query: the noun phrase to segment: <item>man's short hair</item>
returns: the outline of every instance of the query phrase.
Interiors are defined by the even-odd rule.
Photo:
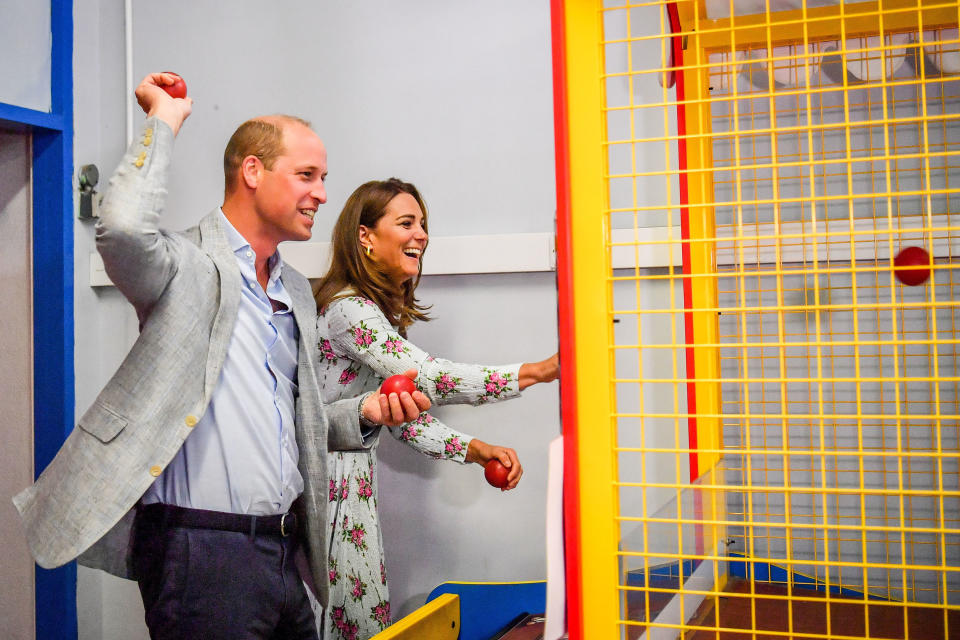
[[[285,125],[296,124],[311,128],[311,124],[304,119],[294,116],[280,114],[250,119],[240,125],[232,135],[225,149],[223,158],[225,187],[225,193],[229,194],[235,186],[238,171],[245,157],[252,156],[258,157],[266,169],[272,169],[275,160],[284,153],[283,134]]]

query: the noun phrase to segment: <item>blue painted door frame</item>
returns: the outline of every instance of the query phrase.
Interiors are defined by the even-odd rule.
[[[46,467],[74,426],[74,396],[73,226],[74,208],[72,182],[73,166],[73,0],[50,0],[52,45],[51,58],[51,109],[48,113],[0,103],[0,125],[29,133],[32,138],[32,191],[34,374],[34,467],[37,474]],[[76,564],[71,564],[54,570],[36,569],[36,636],[38,640],[74,640],[77,636],[76,585]]]

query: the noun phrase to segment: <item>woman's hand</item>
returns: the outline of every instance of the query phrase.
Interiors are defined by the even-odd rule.
[[[536,383],[549,382],[558,379],[560,370],[558,353],[556,353],[548,359],[538,362],[532,363],[525,363],[520,367],[518,379],[519,385],[519,389],[522,390]]]
[[[469,443],[466,458],[466,462],[475,462],[484,467],[488,461],[495,458],[510,470],[507,486],[503,490],[509,490],[515,488],[519,482],[523,472],[522,466],[517,457],[516,451],[511,448],[491,445],[474,437]]]
[[[427,396],[417,389],[412,394],[407,392],[389,394],[389,396],[376,391],[368,395],[363,402],[361,412],[364,418],[372,423],[392,427],[398,426],[417,419],[422,412],[430,408],[431,402]],[[416,379],[418,373],[416,369],[410,369],[402,374],[412,380]]]

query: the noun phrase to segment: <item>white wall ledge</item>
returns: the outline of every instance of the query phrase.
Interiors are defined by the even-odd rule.
[[[435,237],[430,240],[429,248],[424,257],[423,275],[452,275],[535,272],[554,271],[556,262],[554,237],[553,233],[524,233],[491,235]],[[280,250],[285,261],[309,278],[318,278],[324,274],[329,263],[330,242],[290,242],[281,245]],[[102,260],[97,252],[91,252],[89,266],[91,287],[113,286],[105,271]]]

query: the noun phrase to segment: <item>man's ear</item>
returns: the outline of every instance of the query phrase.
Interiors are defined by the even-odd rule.
[[[244,158],[240,166],[240,179],[247,187],[253,189],[259,186],[262,181],[263,175],[265,169],[263,164],[259,158],[250,154]]]

